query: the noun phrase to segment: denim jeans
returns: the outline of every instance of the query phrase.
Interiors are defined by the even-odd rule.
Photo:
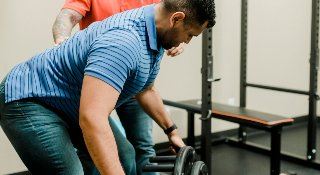
[[[140,175],[158,175],[159,173],[150,172],[146,172],[142,173],[142,168],[145,164],[149,163],[149,158],[155,156],[155,151],[153,147],[154,145],[152,136],[153,120],[145,113],[136,100],[132,99],[131,100],[122,105],[116,110],[120,120],[122,124],[125,129],[127,138],[133,146],[135,150],[136,154],[137,174]]]
[[[78,125],[71,124],[62,113],[32,99],[20,100],[4,104],[4,81],[0,85],[0,124],[3,130],[18,154],[30,172],[35,175],[40,174],[44,174],[48,175],[53,174],[73,175],[92,174],[99,174],[86,148],[82,135],[81,130]],[[109,116],[109,122],[113,132],[117,144],[120,160],[127,175],[136,175],[135,151],[133,147],[124,136],[117,127],[114,121]]]

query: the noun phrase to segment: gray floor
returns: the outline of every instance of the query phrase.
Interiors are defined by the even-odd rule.
[[[213,171],[213,175],[270,175],[269,168],[269,157],[256,153],[238,148],[232,147],[224,144],[222,145],[216,146],[212,148],[213,154],[213,166],[212,164]],[[281,172],[295,172],[299,175],[319,175],[320,171],[309,168],[288,162],[282,161],[281,164]]]
[[[282,148],[281,146],[282,151],[293,153],[301,156],[305,156],[307,151],[307,124],[298,124],[300,125],[296,125],[284,128],[284,129],[282,133]],[[257,135],[253,137],[248,138],[248,140],[253,142],[256,143],[270,146],[270,138],[269,134],[265,134]],[[317,155],[317,159],[320,163],[320,126],[318,126],[317,132],[317,136],[316,140],[318,141],[317,144],[317,151],[318,149]]]
[[[269,175],[269,157],[243,149],[233,147],[226,144],[222,144],[220,145],[212,147],[212,157],[213,161],[212,167],[213,171],[212,175]],[[306,125],[295,125],[297,126],[285,128],[282,135],[282,150],[299,155],[304,156],[306,152],[306,146],[307,130]],[[281,168],[282,172],[294,172],[298,175],[320,175],[320,171],[293,163],[282,161],[281,164]],[[270,141],[269,133],[262,133],[248,138],[249,141],[264,145],[269,145]],[[320,161],[320,127],[319,125],[318,130],[317,138],[318,142],[317,149],[318,147],[317,161]],[[26,171],[18,174],[21,175],[27,174]],[[161,174],[165,175],[164,173]]]
[[[224,145],[219,145],[212,148],[213,152],[213,175],[269,175],[269,157],[256,153],[238,148],[233,147],[223,144]],[[282,135],[282,150],[291,153],[301,156],[305,157],[306,153],[307,137],[307,124],[301,124],[293,126],[284,128]],[[283,161],[281,163],[281,172],[294,172],[300,175],[320,175],[320,171],[310,168],[289,162]],[[254,142],[262,145],[269,146],[270,142],[270,135],[267,133],[263,133],[261,134],[255,135],[248,138],[248,141]],[[317,162],[320,162],[320,127],[318,127],[317,133],[317,138],[318,142],[317,147],[318,152],[317,155]]]
[[[255,153],[251,151],[233,147],[226,144],[222,144],[220,145],[212,147],[212,157],[213,161],[212,167],[213,171],[212,175],[269,175],[269,157],[261,154]],[[306,154],[307,133],[307,129],[305,124],[297,125],[290,127],[285,128],[282,134],[282,150],[302,156]],[[310,168],[289,162],[283,161],[281,163],[281,172],[285,173],[292,172],[297,173],[297,175],[320,175],[320,171]],[[249,141],[263,145],[268,146],[270,143],[270,137],[268,133],[260,133],[262,134],[255,135],[248,138]],[[318,143],[320,142],[320,126],[319,128],[317,137]],[[320,150],[320,144],[316,147]],[[320,157],[319,151],[317,161]],[[168,174],[162,173],[162,175],[166,175]]]

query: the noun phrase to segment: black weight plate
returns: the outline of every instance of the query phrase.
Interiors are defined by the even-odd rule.
[[[193,148],[189,146],[184,146],[186,147],[182,147],[178,153],[177,158],[175,162],[175,166],[174,170],[173,175],[178,175],[189,174],[189,173],[191,170],[192,164],[193,166],[194,160],[195,152]]]
[[[194,163],[192,167],[190,175],[208,175],[208,171],[207,167],[204,162],[200,161],[198,161]]]
[[[199,160],[199,157],[196,152],[194,148],[193,147],[191,155],[189,157],[186,162],[184,168],[185,166],[184,170],[184,174],[186,175],[189,175],[191,171],[192,167],[195,162]]]

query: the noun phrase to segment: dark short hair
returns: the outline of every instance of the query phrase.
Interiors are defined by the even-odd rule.
[[[201,25],[205,22],[208,21],[207,29],[208,28],[210,28],[214,26],[216,22],[215,21],[216,14],[215,13],[215,5],[214,0],[162,0],[165,9],[169,12],[175,12],[180,11],[185,13],[186,17],[186,23],[193,23],[195,22]]]

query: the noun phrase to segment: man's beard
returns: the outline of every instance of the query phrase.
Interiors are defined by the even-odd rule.
[[[163,48],[167,50],[180,44],[181,43],[176,43],[175,40],[177,36],[177,30],[175,29],[170,29],[172,30],[168,30],[163,33],[159,38],[160,43]]]

